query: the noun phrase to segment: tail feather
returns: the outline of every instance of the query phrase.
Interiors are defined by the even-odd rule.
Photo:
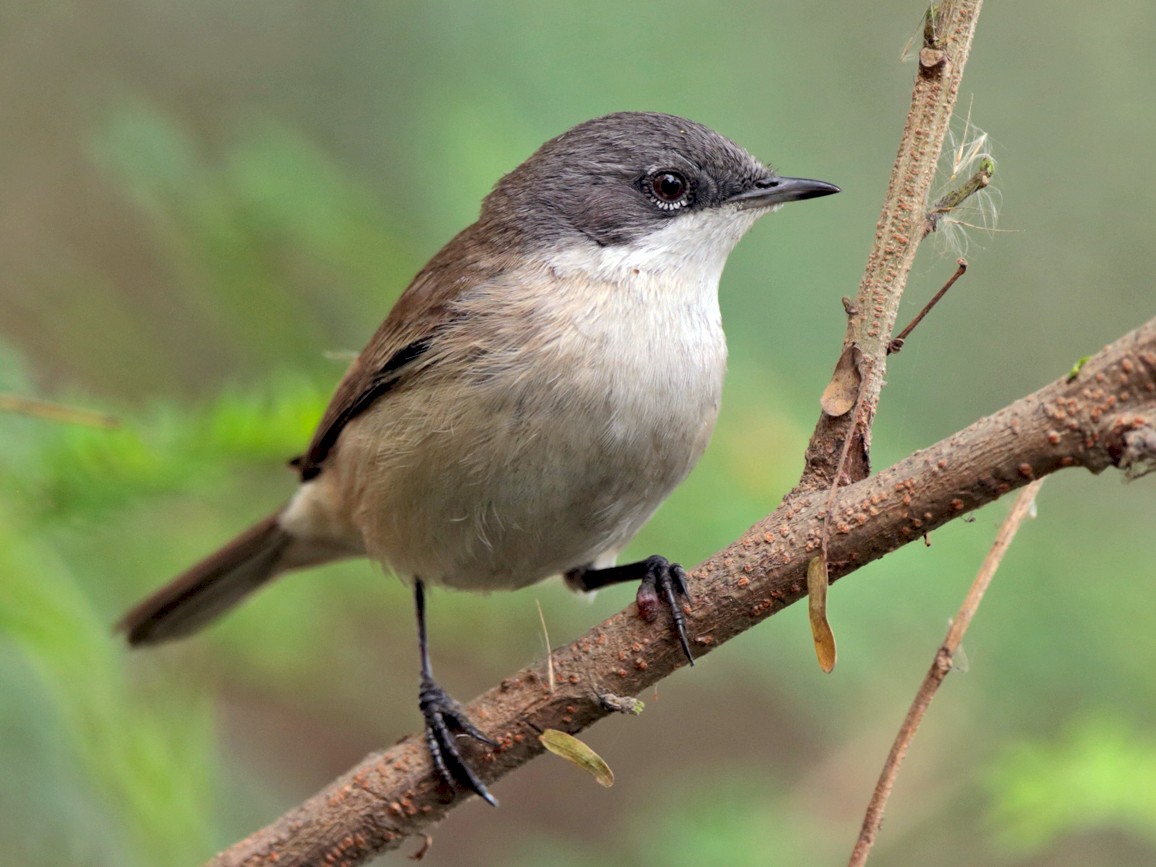
[[[225,612],[280,572],[297,564],[284,561],[286,552],[295,539],[278,523],[279,513],[275,513],[250,528],[141,602],[122,618],[116,629],[126,633],[129,643],[133,645],[160,643],[190,634]]]

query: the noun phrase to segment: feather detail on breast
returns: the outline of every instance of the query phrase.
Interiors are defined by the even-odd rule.
[[[714,291],[666,295],[660,277],[627,266],[615,281],[568,274],[563,281],[548,263],[538,262],[507,272],[501,284],[482,284],[453,302],[421,376],[421,390],[404,386],[347,426],[332,464],[343,477],[337,486],[357,496],[356,514],[371,553],[403,574],[416,574],[431,582],[478,588],[522,585],[595,559],[624,545],[696,463],[708,441],[717,414],[726,354]]]

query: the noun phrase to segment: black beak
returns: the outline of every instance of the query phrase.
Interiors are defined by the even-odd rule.
[[[840,192],[840,188],[824,181],[787,177],[772,176],[756,181],[752,188],[730,198],[728,202],[733,202],[743,209],[773,206],[779,204],[824,196]]]

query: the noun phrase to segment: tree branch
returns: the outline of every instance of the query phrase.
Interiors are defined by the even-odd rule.
[[[835,580],[942,525],[1060,468],[1081,466],[1096,473],[1113,466],[1153,464],[1156,446],[1156,317],[1092,357],[1074,378],[1065,377],[874,476],[838,490],[831,516],[830,575]],[[462,742],[481,778],[489,785],[544,751],[536,735],[546,727],[577,733],[613,711],[602,695],[635,695],[684,665],[684,656],[662,627],[640,621],[633,604],[551,655],[557,688],[548,690],[545,662],[519,671],[468,705],[466,714],[502,746],[491,752]],[[412,735],[387,751],[373,754],[296,809],[210,861],[211,867],[298,867],[315,864],[354,865],[426,831],[462,799],[445,802],[420,735]],[[695,605],[686,612],[689,632],[700,656],[805,596],[807,563],[818,549],[829,497],[820,492],[795,496],[692,572]]]
[[[951,625],[915,697],[895,739],[867,808],[858,838],[847,867],[864,867],[883,821],[884,810],[891,793],[901,765],[930,704],[955,662],[955,655],[984,595],[1022,523],[1033,509],[1037,493],[1046,476],[1029,483],[1021,492],[998,532],[996,538]]]
[[[983,0],[944,0],[927,10],[910,106],[873,243],[855,300],[847,305],[848,319],[842,352],[822,403],[823,411],[807,448],[803,476],[790,497],[842,483],[844,476],[855,482],[869,475],[870,432],[884,380],[887,352],[906,282],[926,226],[930,193]],[[840,457],[846,451],[849,461]]]

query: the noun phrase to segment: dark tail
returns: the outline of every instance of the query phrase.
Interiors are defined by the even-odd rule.
[[[187,635],[199,629],[232,607],[249,594],[284,570],[298,564],[282,563],[294,539],[278,522],[279,513],[275,513],[252,527],[151,595],[127,613],[118,624],[118,630],[124,631],[131,645],[159,643]]]

